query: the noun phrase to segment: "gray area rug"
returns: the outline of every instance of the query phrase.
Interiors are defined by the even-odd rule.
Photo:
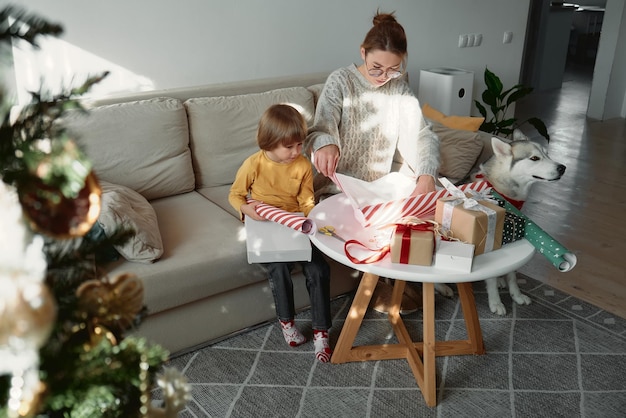
[[[266,324],[202,349],[173,358],[169,364],[184,372],[192,386],[193,397],[180,417],[191,417],[498,417],[626,418],[626,320],[613,315],[518,273],[519,288],[534,300],[530,306],[516,306],[505,289],[500,293],[509,313],[502,318],[489,312],[484,283],[474,283],[474,289],[487,355],[437,357],[438,407],[427,408],[406,360],[392,360],[339,364],[322,364],[315,360],[311,341],[297,348],[288,348],[276,323]],[[436,295],[436,339],[464,339],[465,330],[459,300]],[[397,342],[385,315],[369,310],[354,345]],[[332,304],[334,319],[330,343],[335,344],[351,303],[351,294],[334,300]],[[421,311],[403,317],[414,340],[421,340]],[[299,329],[311,340],[310,311],[303,311],[296,318]],[[157,391],[154,396],[157,403],[160,395]]]

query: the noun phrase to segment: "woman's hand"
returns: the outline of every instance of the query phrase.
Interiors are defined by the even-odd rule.
[[[327,177],[331,177],[335,172],[338,162],[340,154],[339,149],[336,145],[327,145],[314,152],[314,156],[313,160],[314,165],[318,172],[322,174]]]
[[[266,219],[262,217],[256,212],[255,207],[262,202],[252,202],[252,203],[241,205],[240,209],[241,213],[250,218],[258,221],[262,221]]]
[[[414,190],[411,195],[411,197],[420,195],[421,194],[427,193],[435,191],[435,181],[433,177],[429,175],[422,175],[418,177],[416,186]]]

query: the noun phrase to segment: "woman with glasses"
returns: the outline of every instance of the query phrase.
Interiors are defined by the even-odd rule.
[[[366,35],[360,49],[363,64],[350,66],[336,70],[329,75],[318,101],[314,122],[308,134],[305,149],[310,155],[317,172],[314,179],[315,196],[318,201],[326,195],[339,193],[339,188],[329,179],[337,172],[370,182],[391,172],[394,159],[402,161],[401,171],[415,178],[416,184],[413,195],[434,191],[439,165],[439,140],[425,122],[417,99],[410,88],[406,76],[407,39],[403,28],[392,14],[377,13],[373,19],[373,26]],[[379,312],[387,312],[392,286],[381,279],[371,306]],[[409,313],[417,309],[421,300],[419,293],[410,286],[406,286],[406,293],[402,303],[401,313]]]
[[[416,180],[414,195],[435,190],[435,179],[439,166],[439,140],[425,122],[417,99],[410,88],[406,76],[407,39],[403,28],[392,14],[377,13],[373,20],[373,26],[365,37],[360,49],[362,64],[340,68],[329,75],[318,101],[314,122],[309,132],[305,148],[310,155],[317,172],[314,184],[316,197],[340,192],[330,179],[335,171],[366,181],[374,181],[392,171],[392,165],[397,151],[403,162],[401,171],[413,176]]]

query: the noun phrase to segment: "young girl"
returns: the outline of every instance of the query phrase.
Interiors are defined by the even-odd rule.
[[[246,159],[238,171],[229,195],[229,203],[243,215],[256,220],[264,220],[255,212],[255,206],[259,203],[247,203],[246,197],[292,212],[302,212],[306,217],[314,206],[313,179],[311,162],[302,154],[302,148],[307,132],[306,121],[296,109],[289,105],[277,104],[268,108],[260,120],[257,133],[257,140],[260,150]],[[330,269],[321,252],[313,246],[311,262],[300,261],[305,278],[311,304],[313,335],[316,358],[322,362],[329,362],[332,352],[329,346],[328,331],[331,325],[330,308]],[[307,339],[297,330],[294,320],[295,311],[291,271],[295,263],[289,262],[261,263],[268,273],[277,313],[284,338],[290,346],[295,347],[304,343]]]

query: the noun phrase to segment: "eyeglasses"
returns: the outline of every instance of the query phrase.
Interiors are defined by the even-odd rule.
[[[365,63],[366,65],[367,70],[368,74],[372,77],[379,77],[385,74],[386,78],[391,79],[395,79],[401,77],[404,73],[404,69],[399,70],[389,69],[385,71],[381,69],[376,68],[372,69],[367,68],[367,63]]]

